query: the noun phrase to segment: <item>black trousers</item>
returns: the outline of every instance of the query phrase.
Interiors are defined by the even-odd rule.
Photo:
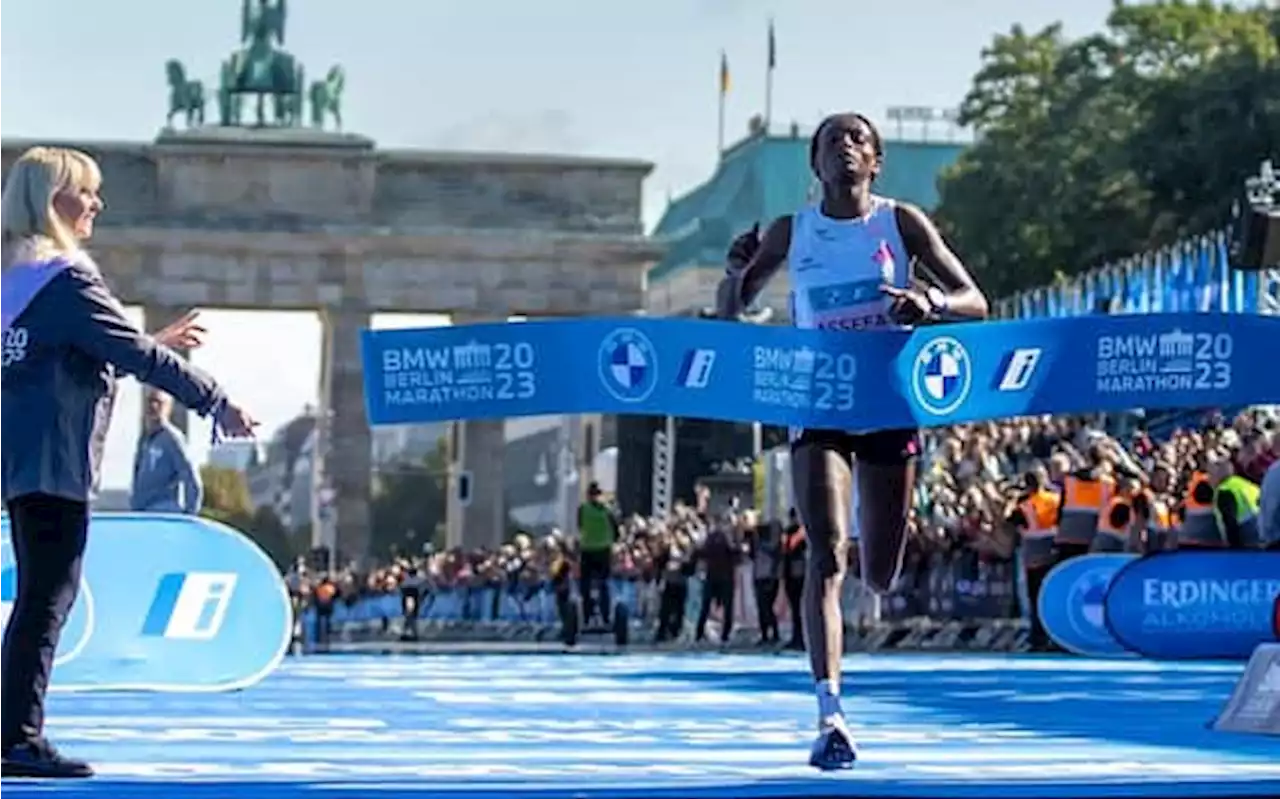
[[[804,577],[791,578],[789,577],[783,580],[783,588],[786,595],[792,622],[791,640],[788,645],[799,650],[804,648],[802,596],[803,596]]]
[[[726,575],[708,576],[704,581],[700,609],[695,629],[695,639],[701,642],[705,637],[705,628],[713,602],[720,605],[723,615],[721,638],[722,642],[729,642],[734,620],[734,609],[735,589],[733,572]]]
[[[0,710],[0,747],[5,751],[18,744],[40,742],[43,736],[45,698],[60,636],[78,594],[88,530],[88,503],[42,494],[30,494],[7,502],[11,525],[11,540],[17,571],[16,595],[8,627],[4,631],[0,677],[3,705]]]
[[[1029,604],[1028,613],[1030,620],[1030,644],[1037,649],[1044,649],[1051,643],[1041,621],[1039,610],[1039,598],[1041,587],[1045,578],[1054,564],[1044,565],[1026,568],[1026,575],[1028,599]]]
[[[612,550],[581,551],[580,560],[580,578],[579,587],[583,608],[583,624],[590,624],[594,613],[598,611],[602,623],[607,626],[611,623],[612,605],[609,586],[612,564]],[[593,595],[593,585],[596,591]]]
[[[756,578],[755,583],[758,617],[762,640],[766,642],[775,642],[779,640],[778,621],[773,607],[779,591],[779,580],[775,578]]]
[[[661,595],[658,615],[659,621],[656,643],[679,638],[684,627],[685,609],[688,596],[688,588],[687,583],[670,581],[664,583]]]

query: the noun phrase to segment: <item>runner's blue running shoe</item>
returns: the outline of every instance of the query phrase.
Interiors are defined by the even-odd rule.
[[[810,765],[824,771],[851,769],[855,764],[857,757],[857,747],[843,717],[838,715],[833,715],[823,720],[818,737],[811,748]]]

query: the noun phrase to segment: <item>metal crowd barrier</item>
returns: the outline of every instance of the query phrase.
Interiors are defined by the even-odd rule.
[[[559,629],[559,623],[554,592],[549,581],[535,585],[514,584],[443,587],[423,587],[418,593],[416,617],[420,634],[443,631],[470,632],[470,638],[486,633],[497,634],[514,629]],[[405,617],[403,599],[399,592],[381,595],[361,596],[352,603],[341,597],[335,599],[329,621],[330,635],[344,637],[403,632]],[[614,578],[610,582],[611,601],[626,605],[631,614],[632,626],[654,623],[656,612],[655,585]],[[312,605],[303,611],[299,620],[303,645],[315,643],[317,636],[319,615]]]
[[[959,556],[935,558],[927,567],[905,576],[896,589],[884,598],[870,595],[857,580],[846,580],[843,602],[850,650],[912,649],[975,649],[1007,652],[1026,646],[1026,630],[1015,567],[1012,563],[984,563],[963,553]],[[443,643],[559,641],[561,631],[554,593],[549,583],[425,588],[421,592],[413,639]],[[333,642],[372,642],[404,636],[407,626],[400,593],[360,597],[352,603],[338,597],[324,629],[314,607],[304,608],[298,620],[299,641],[305,650]],[[610,581],[611,599],[628,607],[634,645],[652,644],[657,631],[660,585],[616,578]],[[755,590],[749,565],[738,569],[733,630],[728,646],[753,645],[759,633]],[[703,580],[695,576],[688,581],[681,639],[691,640],[702,601]],[[784,592],[780,591],[776,609],[784,641],[791,631],[791,621]],[[719,642],[723,619],[718,607],[709,615],[708,636]]]

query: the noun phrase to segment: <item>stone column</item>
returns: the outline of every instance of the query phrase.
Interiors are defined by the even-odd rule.
[[[449,500],[447,504],[447,540],[450,545],[468,548],[497,546],[506,538],[505,477],[504,471],[505,419],[455,422],[451,437],[452,446],[449,482]],[[464,474],[469,477],[470,501],[464,505],[459,495],[459,485]],[[483,318],[455,315],[455,324],[477,323],[488,320]]]
[[[323,449],[326,479],[334,491],[336,548],[348,557],[360,559],[367,554],[370,541],[372,465],[372,436],[364,405],[364,387],[360,347],[360,331],[370,326],[370,314],[366,308],[340,304],[321,311],[321,320],[326,329],[323,339],[327,361],[321,372],[328,376],[328,397],[321,407],[330,409],[331,419],[327,429],[329,445]]]
[[[457,531],[452,537],[463,548],[493,547],[499,545],[506,537],[506,513],[504,497],[504,481],[503,454],[505,447],[505,420],[470,420],[454,423],[460,427],[457,437],[460,445],[451,468],[450,483],[450,501],[447,509],[452,529]],[[463,504],[459,490],[464,474],[468,478],[470,493],[469,503]],[[456,528],[452,523],[455,518],[457,522]]]
[[[576,536],[579,532],[577,521],[577,511],[585,494],[586,486],[584,480],[588,472],[584,462],[584,417],[580,415],[566,415],[561,418],[560,442],[562,447],[559,460],[556,465],[560,489],[558,501],[560,512],[559,527],[566,536]]]
[[[162,328],[176,321],[189,312],[192,308],[154,304],[146,304],[143,308],[143,329],[150,333],[158,332]],[[189,413],[187,408],[175,400],[173,404],[171,415],[171,421],[183,434],[189,438]],[[144,400],[141,411],[144,421],[146,416],[145,397],[149,387],[143,386]],[[185,358],[189,358],[189,351],[179,350],[178,352]]]
[[[455,421],[449,424],[446,436],[447,452],[445,546],[448,550],[462,546],[462,521],[463,507],[459,498],[459,476],[462,469],[462,447],[464,423]]]

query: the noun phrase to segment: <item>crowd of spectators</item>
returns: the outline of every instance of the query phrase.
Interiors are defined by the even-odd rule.
[[[1158,440],[1132,419],[1026,418],[945,429],[929,436],[928,457],[921,472],[911,520],[913,548],[918,552],[966,548],[985,558],[1007,558],[1017,544],[1016,527],[1007,523],[1026,492],[1026,474],[1042,471],[1051,485],[1061,485],[1066,475],[1097,465],[1098,460],[1133,493],[1144,492],[1177,515],[1194,476],[1218,462],[1256,485],[1261,483],[1268,468],[1280,458],[1280,425],[1270,409],[1252,409],[1226,420],[1217,412],[1207,414],[1197,424],[1172,429],[1167,437]],[[1175,537],[1163,541],[1161,547],[1177,546]]]
[[[1269,466],[1280,459],[1280,425],[1271,410],[1253,408],[1228,419],[1216,412],[1155,438],[1136,417],[1023,418],[933,430],[924,435],[924,451],[909,519],[908,551],[899,585],[886,610],[901,615],[935,615],[948,610],[929,597],[942,570],[967,576],[970,581],[998,571],[1012,585],[1014,556],[1019,544],[1018,510],[1028,491],[1027,474],[1038,473],[1059,486],[1067,475],[1102,465],[1131,493],[1141,492],[1177,514],[1194,478],[1217,465],[1260,485]],[[703,600],[692,630],[701,639],[710,614],[720,621],[722,638],[736,619],[743,619],[742,593],[750,593],[751,614],[762,642],[800,646],[799,626],[779,622],[794,615],[803,581],[804,533],[793,512],[785,519],[763,520],[755,511],[734,506],[712,515],[703,501],[692,507],[678,503],[666,518],[621,518],[611,556],[613,578],[634,584],[644,618],[654,618],[658,639],[675,638],[685,626],[685,599],[690,577],[702,577]],[[440,590],[486,586],[533,594],[547,584],[563,592],[576,577],[577,541],[555,529],[538,535],[521,531],[497,549],[431,551],[397,554],[389,562],[363,572],[349,565],[328,574],[300,561],[287,576],[298,602],[322,607],[393,593],[413,612]],[[1010,588],[1005,602],[984,605],[988,613],[1017,616],[1021,611]],[[1139,549],[1176,547],[1176,536],[1139,541]],[[851,549],[851,574],[856,574],[856,547]],[[779,631],[788,628],[791,634],[782,642]]]

